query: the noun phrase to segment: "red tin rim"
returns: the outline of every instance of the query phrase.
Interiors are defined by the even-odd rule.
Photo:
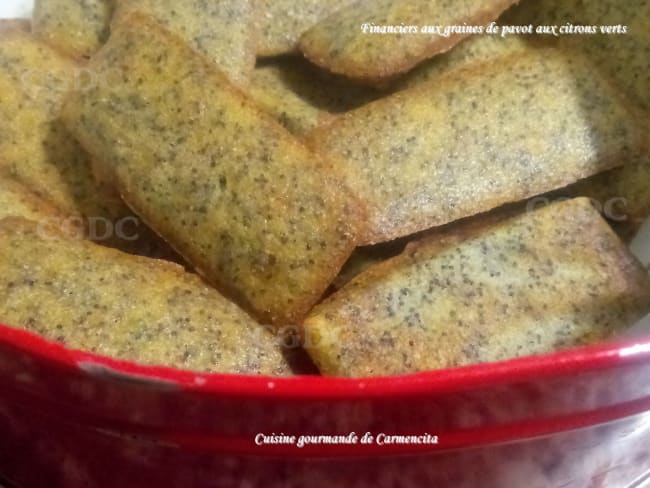
[[[542,438],[590,427],[604,425],[646,413],[650,408],[650,396],[639,399],[590,411],[578,412],[564,415],[468,429],[447,431],[440,435],[440,444],[421,444],[382,446],[376,444],[343,446],[313,445],[299,449],[292,445],[269,446],[257,447],[251,442],[251,438],[208,436],[189,436],[176,433],[158,435],[155,440],[181,446],[198,451],[206,451],[281,458],[339,458],[391,456],[439,452],[518,442],[536,438]]]
[[[138,381],[172,385],[182,390],[199,392],[207,394],[240,397],[317,400],[344,400],[385,396],[409,396],[425,394],[458,392],[480,386],[496,385],[541,378],[559,376],[581,372],[609,368],[637,362],[650,362],[650,337],[635,341],[621,341],[569,349],[544,355],[530,356],[504,361],[398,376],[353,379],[313,376],[301,376],[286,378],[207,373],[200,373],[159,366],[146,366],[127,361],[118,360],[83,351],[69,349],[58,343],[51,342],[38,335],[11,327],[0,325],[0,342],[33,356],[42,358],[73,369],[87,369],[87,365],[102,368],[118,377],[130,378]]]

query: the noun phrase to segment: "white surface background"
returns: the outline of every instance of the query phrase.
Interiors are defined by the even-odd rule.
[[[33,0],[0,0],[0,18],[30,17],[33,5]]]
[[[0,0],[0,18],[31,17],[33,5],[33,0]],[[636,239],[632,243],[630,247],[632,251],[641,261],[646,266],[650,266],[650,219],[644,225]],[[646,335],[650,330],[650,315],[639,324],[628,331],[626,336]]]

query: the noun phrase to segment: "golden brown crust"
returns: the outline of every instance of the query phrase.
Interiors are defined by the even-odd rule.
[[[452,34],[448,36],[418,34],[371,34],[362,32],[362,24],[421,26],[425,24],[438,24],[444,26],[462,25],[481,26],[495,19],[517,0],[492,0],[488,2],[476,0],[464,0],[460,2],[443,2],[391,0],[378,0],[371,2],[356,2],[332,15],[305,33],[300,40],[300,47],[304,55],[312,62],[335,73],[362,80],[375,81],[390,78],[407,71],[420,62],[437,54],[446,52],[469,34]]]
[[[647,140],[643,126],[608,82],[594,73],[591,65],[578,55],[550,49],[532,49],[524,54],[520,52],[499,59],[499,63],[487,63],[455,69],[431,82],[392,95],[345,114],[327,126],[317,129],[307,136],[307,143],[316,150],[338,161],[348,184],[370,207],[370,233],[364,243],[375,243],[393,239],[479,213],[561,187],[585,177],[610,169],[647,150]]]
[[[276,323],[296,323],[318,300],[356,245],[357,228],[364,228],[363,208],[340,183],[331,163],[313,153],[227,82],[212,65],[144,16],[134,16],[114,26],[115,35],[91,62],[90,68],[101,77],[114,73],[116,81],[71,97],[63,113],[68,127],[98,161],[107,165],[116,176],[118,190],[126,202],[206,278],[255,312],[259,318]],[[185,73],[182,83],[177,82],[179,73]]]
[[[254,0],[221,0],[217,2],[206,2],[202,0],[187,0],[180,2],[173,0],[117,0],[117,6],[114,22],[118,24],[134,14],[149,16],[197,51],[215,63],[235,86],[247,87],[255,65],[257,37],[254,27],[256,11],[254,7]]]
[[[437,79],[455,69],[464,68],[471,66],[479,66],[484,63],[498,63],[499,59],[520,52],[524,55],[533,49],[549,47],[549,43],[533,38],[521,36],[508,36],[504,38],[493,35],[477,35],[464,40],[449,51],[422,63],[409,72],[398,78],[392,86],[392,90],[401,90],[411,88],[423,83],[436,83]]]
[[[295,56],[262,61],[255,69],[247,91],[257,104],[295,135],[302,136],[311,130],[332,120],[335,115],[358,107],[380,96],[379,92],[368,87],[356,84],[347,79],[317,69],[306,61]]]
[[[114,7],[114,0],[36,0],[34,6],[33,21],[33,33],[54,48],[75,59],[86,59],[93,55],[108,38],[110,30],[110,23]]]
[[[650,277],[591,205],[588,199],[575,199],[483,225],[471,221],[469,227],[459,224],[424,238],[408,247],[403,254],[370,268],[314,309],[304,325],[308,351],[323,374],[342,376],[372,376],[402,374],[489,361],[497,361],[528,354],[544,353],[565,347],[596,342],[609,338],[647,313],[650,308]]]
[[[616,0],[540,0],[535,2],[523,2],[509,13],[504,21],[519,24],[537,23],[563,26],[569,23],[575,25],[589,26],[595,29],[594,35],[564,35],[557,38],[559,47],[575,49],[590,58],[599,72],[613,79],[621,91],[638,107],[647,111],[650,110],[650,58],[646,49],[650,44],[650,4],[645,0],[629,0],[624,2]],[[607,34],[600,33],[600,27],[612,26],[614,30]]]
[[[301,35],[310,28],[333,13],[351,3],[354,0],[256,0],[256,8],[258,12],[258,18],[256,24],[258,35],[257,56],[274,56],[296,52]]]
[[[632,0],[624,2],[613,0],[601,0],[594,2],[583,0],[542,0],[538,2],[525,2],[508,13],[504,22],[523,23],[533,22],[563,25],[568,22],[575,25],[596,26],[626,26],[626,34],[561,36],[557,41],[559,48],[579,52],[584,55],[593,63],[595,70],[609,79],[619,92],[629,100],[629,109],[640,113],[640,120],[650,121],[650,58],[647,54],[647,47],[650,43],[650,3],[643,0]],[[650,156],[644,155],[639,158],[627,158],[622,167],[586,179],[558,192],[564,196],[586,196],[591,197],[620,235],[627,240],[632,239],[650,212],[650,194],[647,190],[650,179]]]
[[[627,30],[625,34],[568,35],[560,37],[557,41],[559,48],[582,53],[593,63],[595,70],[610,80],[617,90],[629,100],[629,109],[639,113],[640,120],[650,121],[650,57],[646,51],[650,43],[650,3],[643,0],[631,0],[624,2],[613,0],[601,0],[594,2],[583,0],[541,0],[537,2],[524,2],[507,14],[504,23],[525,24],[532,22],[562,25],[569,22],[575,25],[596,26],[625,26]],[[561,195],[578,196],[587,196],[593,199],[605,216],[624,239],[631,240],[650,213],[650,194],[647,189],[650,178],[650,158],[645,155],[639,158],[626,158],[623,166],[587,179],[559,192]]]
[[[107,81],[95,77],[79,63],[65,56],[27,32],[15,30],[0,33],[0,88],[3,98],[0,110],[0,169],[39,197],[56,207],[67,219],[66,227],[75,228],[82,224],[85,228],[83,235],[102,244],[137,253],[150,251],[170,255],[152,240],[149,232],[140,225],[118,195],[108,190],[106,185],[96,183],[88,155],[66,129],[60,119],[64,98],[68,92],[83,91]],[[122,234],[120,230],[129,226],[129,235]]]
[[[30,191],[25,187],[13,179],[3,171],[0,171],[0,220],[9,217],[19,217],[38,222],[48,222],[62,221],[69,217],[62,213],[55,207],[39,197]]]
[[[70,239],[53,231],[44,232],[37,224],[20,219],[0,220],[0,317],[11,325],[37,333],[68,346],[145,364],[170,366],[200,371],[245,374],[290,375],[291,371],[282,353],[281,340],[205,284],[195,275],[172,263],[133,256],[85,241]]]
[[[636,160],[628,161],[622,166],[606,172],[580,181],[566,188],[554,192],[546,198],[550,201],[560,198],[582,196],[592,199],[594,204],[622,238],[626,241],[630,241],[650,214],[650,156],[645,156]]]
[[[126,210],[123,204],[103,197],[95,184],[87,156],[65,129],[59,119],[64,96],[69,91],[88,83],[87,72],[76,62],[63,56],[28,33],[17,31],[0,34],[0,82],[4,100],[0,108],[0,131],[4,134],[0,144],[0,166],[32,191],[55,205],[67,214],[93,217],[122,216],[121,212]],[[90,83],[101,82],[93,78]]]

